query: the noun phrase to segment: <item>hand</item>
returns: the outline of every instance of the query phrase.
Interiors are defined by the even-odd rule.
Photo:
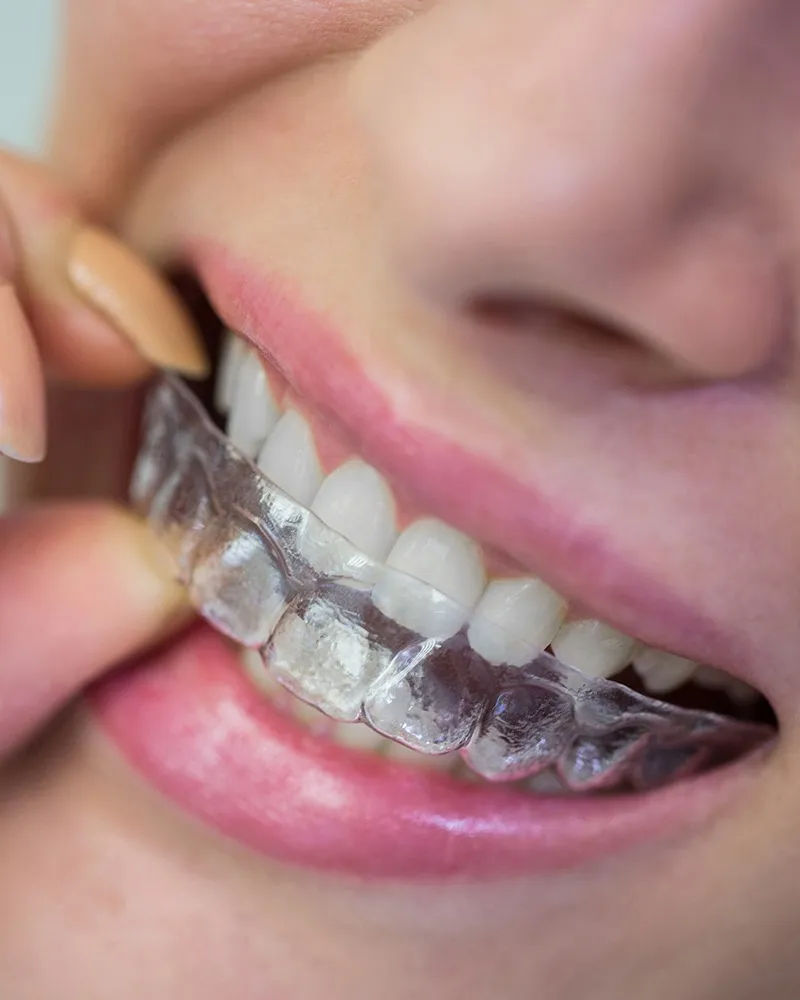
[[[0,151],[0,452],[23,463],[42,461],[46,451],[46,382],[125,387],[145,378],[156,364],[198,375],[208,364],[200,339],[178,301],[154,271],[110,234],[86,224],[72,198],[42,167]],[[185,597],[171,577],[160,549],[145,527],[128,512],[101,502],[73,502],[26,509],[0,520],[0,759],[30,737],[48,718],[96,676],[178,628],[189,617]]]

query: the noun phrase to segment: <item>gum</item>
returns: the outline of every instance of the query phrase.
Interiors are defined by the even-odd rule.
[[[372,601],[373,587],[386,570],[273,485],[213,424],[189,389],[172,375],[164,375],[153,388],[144,413],[142,445],[131,480],[131,501],[172,553],[177,577],[187,586],[196,610],[220,631],[260,654],[269,673],[292,693],[338,721],[360,721],[390,739],[427,755],[459,752],[468,767],[489,781],[517,781],[553,769],[572,791],[649,789],[734,759],[774,737],[772,728],[678,707],[644,696],[612,681],[590,678],[549,654],[531,648],[530,661],[521,667],[492,667],[470,648],[464,629],[449,638],[424,638],[384,616]],[[456,614],[461,610],[447,596],[406,575],[401,584],[411,592]]]

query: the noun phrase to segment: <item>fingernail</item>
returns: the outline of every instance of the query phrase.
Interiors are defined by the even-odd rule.
[[[34,336],[18,298],[11,284],[0,285],[0,453],[18,461],[32,463],[42,461],[46,451],[46,421],[44,381]]]
[[[202,377],[208,374],[211,366],[198,331],[180,300],[163,279],[141,258],[112,235],[93,227],[82,227],[73,238],[67,260],[67,272],[72,287],[82,300],[97,310],[124,336],[128,339],[143,357],[157,367],[172,369],[193,377]]]

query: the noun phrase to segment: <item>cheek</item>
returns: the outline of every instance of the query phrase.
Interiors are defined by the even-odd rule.
[[[421,3],[396,0],[306,0],[270,0],[256,5],[248,0],[195,0],[190,11],[182,0],[107,0],[100,11],[97,0],[70,0],[65,18],[66,40],[51,146],[52,159],[88,201],[104,214],[110,213],[149,155],[189,122],[198,120],[206,110],[287,71],[309,66],[338,53],[361,49],[412,15]]]

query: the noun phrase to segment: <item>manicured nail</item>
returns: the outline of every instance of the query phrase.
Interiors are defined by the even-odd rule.
[[[191,376],[200,377],[207,375],[210,369],[209,361],[200,336],[191,318],[178,297],[152,267],[112,235],[94,227],[84,227],[79,230],[73,239],[68,256],[67,269],[72,287],[81,298],[104,316],[124,336],[128,339],[143,357],[157,367],[172,369]]]
[[[0,454],[22,462],[39,462],[44,458],[46,450],[46,410],[44,380],[33,333],[13,287],[8,284],[0,285]]]

